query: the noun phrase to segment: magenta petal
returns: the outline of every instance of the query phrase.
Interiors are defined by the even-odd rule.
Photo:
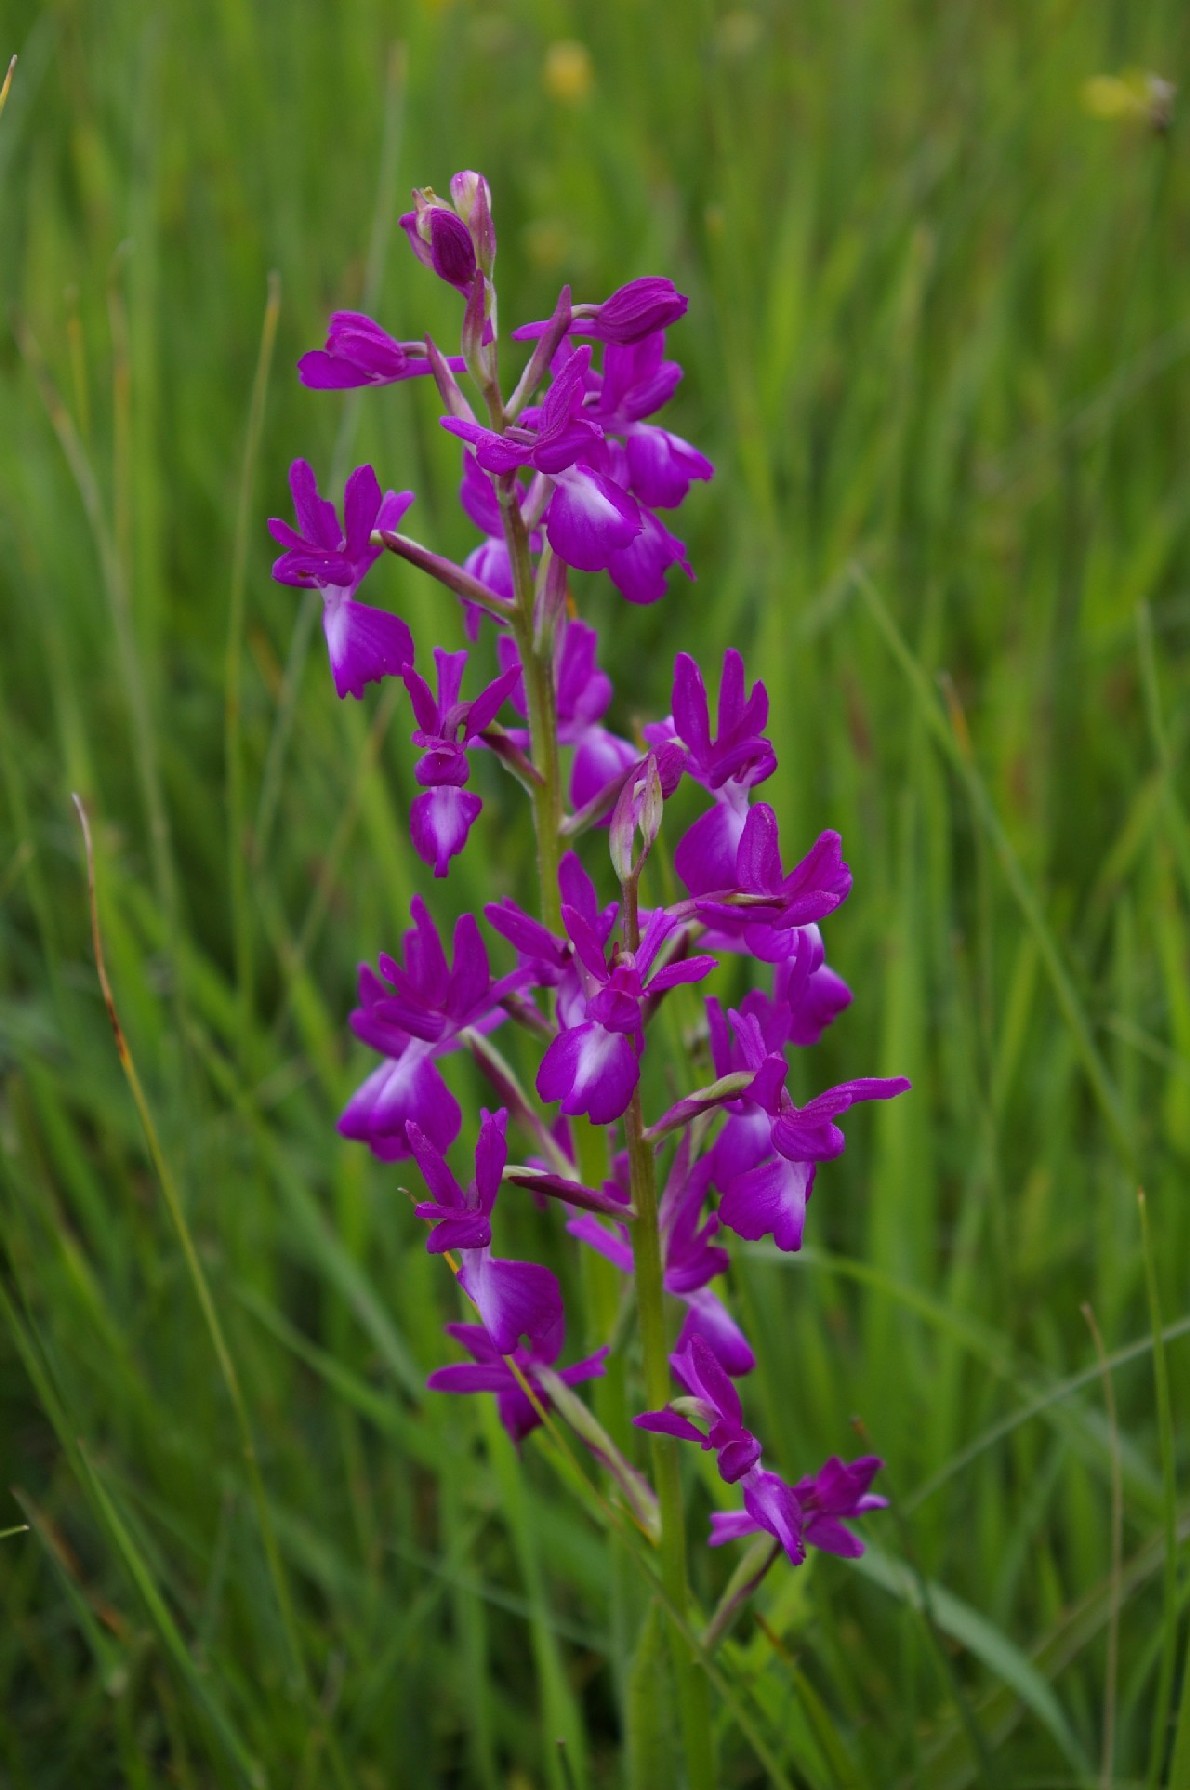
[[[585,1112],[594,1124],[608,1124],[626,1111],[639,1078],[639,1063],[631,1041],[621,1033],[610,1032],[592,1021],[563,1032],[549,1047],[538,1072],[536,1087],[544,1101],[560,1100],[563,1113],[571,1116]]]
[[[779,1153],[791,1161],[806,1160],[821,1161],[830,1160],[842,1154],[845,1146],[845,1136],[841,1129],[825,1116],[816,1122],[809,1116],[797,1112],[781,1116],[772,1127],[772,1143]]]
[[[296,365],[300,382],[309,389],[322,390],[342,390],[389,382],[404,375],[391,375],[388,379],[371,371],[362,365],[334,356],[325,350],[312,350],[302,355]],[[428,371],[428,365],[423,362],[423,370]]]
[[[705,1450],[711,1448],[707,1437],[686,1418],[667,1408],[639,1415],[632,1419],[633,1425],[648,1432],[672,1435],[679,1439],[695,1441]]]
[[[780,1541],[793,1564],[800,1564],[805,1558],[802,1508],[793,1491],[778,1475],[757,1470],[749,1475],[743,1486],[745,1507],[758,1524]]]
[[[340,698],[350,695],[361,699],[367,683],[399,675],[412,664],[414,653],[412,637],[406,623],[394,614],[343,598],[332,597],[324,605],[323,624],[336,691]]]
[[[755,1241],[771,1233],[778,1248],[788,1251],[800,1250],[803,1235],[806,1204],[814,1180],[814,1164],[806,1162],[790,1162],[781,1156],[771,1162],[750,1170],[733,1181],[723,1194],[719,1209],[721,1221],[743,1238]]]
[[[859,1558],[864,1552],[864,1542],[836,1518],[824,1515],[812,1515],[806,1523],[804,1534],[806,1542],[818,1549],[846,1558]]]
[[[337,1125],[341,1135],[367,1143],[387,1160],[400,1160],[412,1154],[406,1140],[406,1124],[413,1119],[438,1151],[448,1150],[463,1124],[461,1110],[433,1062],[424,1054],[411,1048],[399,1058],[384,1063],[373,1071],[349,1101]]]
[[[720,1445],[717,1450],[717,1464],[720,1475],[727,1484],[736,1483],[755,1467],[761,1456],[761,1445],[756,1437],[746,1431]]]
[[[426,1385],[429,1390],[457,1393],[489,1391],[503,1392],[509,1384],[509,1371],[501,1359],[491,1363],[477,1364],[462,1363],[448,1365],[433,1371],[427,1378]]]
[[[442,785],[415,798],[410,809],[410,828],[413,845],[420,858],[433,868],[436,877],[444,877],[448,872],[450,859],[463,849],[471,827],[482,808],[482,799],[467,790]]]
[[[465,1211],[467,1203],[462,1190],[442,1155],[431,1145],[416,1121],[410,1121],[407,1130],[407,1141],[433,1201],[437,1207],[451,1209],[457,1212]]]
[[[821,834],[810,851],[789,874],[781,887],[787,903],[780,920],[781,926],[799,926],[824,918],[844,901],[851,888],[852,879],[850,869],[842,858],[841,839],[837,832],[827,831]]]
[[[626,1239],[626,1233],[622,1225],[617,1232],[612,1232],[594,1216],[585,1214],[567,1222],[567,1230],[607,1259],[624,1274],[632,1272],[634,1259],[630,1243]]]
[[[490,538],[466,557],[462,567],[497,596],[510,603],[515,602],[515,587],[512,566],[507,548],[501,540]],[[491,613],[477,604],[470,604],[468,610],[476,612],[478,619]],[[523,704],[518,704],[518,711],[524,713]],[[469,632],[469,638],[475,638],[475,632]]]
[[[499,710],[522,675],[519,664],[500,673],[471,703],[466,724],[465,737],[469,740],[480,733],[493,722]]]
[[[711,462],[684,440],[657,426],[638,424],[629,433],[626,444],[631,490],[640,501],[652,508],[674,508],[680,506],[686,498],[692,480],[707,480],[713,476],[714,468]]]
[[[523,1334],[539,1354],[553,1360],[562,1338],[565,1318],[558,1281],[548,1269],[537,1264],[493,1258],[486,1249],[465,1252],[458,1281],[473,1301],[499,1352],[510,1354]]]
[[[693,983],[701,980],[718,968],[718,960],[708,955],[701,955],[668,965],[651,977],[648,984],[648,993],[653,996],[679,985]]]
[[[571,772],[570,797],[573,806],[577,811],[601,794],[638,761],[636,746],[597,725],[587,729],[578,741]],[[613,790],[607,801],[610,809],[616,792]]]
[[[411,491],[397,492],[390,490],[384,493],[379,509],[371,526],[373,530],[393,532],[397,532],[405,515],[415,500],[415,494]]]
[[[911,1084],[905,1077],[879,1078],[857,1078],[826,1091],[802,1108],[782,1114],[773,1126],[772,1139],[774,1147],[788,1159],[826,1160],[841,1154],[845,1143],[844,1133],[833,1121],[834,1116],[860,1101],[891,1099],[908,1090]]]
[[[782,873],[779,848],[778,824],[774,810],[768,803],[756,803],[748,812],[738,848],[736,870],[741,886],[754,891],[773,892],[779,887]]]
[[[440,418],[440,426],[473,446],[477,464],[486,471],[499,475],[505,474],[530,463],[530,451],[527,447],[476,423],[451,416]]]
[[[812,1046],[820,1040],[823,1032],[852,1001],[852,992],[844,980],[825,965],[810,976],[796,1000],[791,1001],[789,1042],[800,1047]]]
[[[606,1361],[611,1348],[605,1345],[562,1371],[561,1377],[567,1385],[573,1385],[598,1377],[603,1377],[606,1371]]]
[[[576,956],[594,980],[602,984],[607,982],[608,974],[602,939],[595,924],[580,910],[563,901],[561,911],[563,924],[574,948]]]
[[[717,1185],[724,1186],[760,1164],[771,1153],[771,1121],[767,1113],[760,1109],[752,1109],[730,1116],[712,1149],[713,1176]]]
[[[299,530],[309,544],[332,551],[339,551],[342,540],[334,505],[319,496],[313,469],[307,461],[300,459],[293,462],[290,472],[290,486]]]
[[[664,329],[684,315],[688,304],[687,298],[677,290],[670,279],[659,276],[645,276],[633,280],[616,290],[595,312],[594,316],[586,318],[572,326],[578,332],[591,335],[613,343],[635,343],[651,333]]]
[[[617,551],[627,546],[641,529],[641,515],[633,498],[602,474],[590,469],[576,466],[559,473],[546,515],[546,533],[553,551],[567,564],[581,570],[596,571],[607,569]]]
[[[709,1539],[709,1546],[719,1546],[731,1541],[744,1538],[758,1532],[761,1526],[747,1511],[738,1512],[714,1512],[711,1516],[711,1531]]]
[[[507,1112],[502,1108],[494,1114],[482,1111],[475,1157],[475,1183],[480,1204],[487,1211],[491,1210],[499,1190],[506,1160],[507,1150],[506,1140]],[[459,929],[456,927],[456,963],[462,958],[463,954],[459,947]]]
[[[676,656],[672,695],[673,723],[678,733],[695,756],[701,760],[709,754],[711,742],[710,738],[708,701],[704,678],[696,661],[688,653],[682,652]]]
[[[690,578],[694,576],[686,559],[685,545],[665,528],[651,511],[641,508],[641,529],[630,542],[614,551],[606,564],[612,581],[628,601],[638,605],[647,605],[660,600],[666,593],[668,571],[676,565]]]
[[[718,1413],[718,1420],[731,1431],[738,1431],[742,1423],[742,1408],[738,1393],[709,1344],[699,1335],[691,1339],[685,1354],[672,1356],[672,1364],[678,1377],[692,1392]]]
[[[363,465],[354,469],[346,481],[343,512],[345,550],[354,559],[358,559],[368,552],[371,532],[381,507],[382,493],[374,469],[369,465]]]
[[[693,823],[677,846],[674,860],[675,870],[690,894],[694,896],[730,888],[735,884],[737,854],[748,811],[729,802],[718,801],[713,808]]]
[[[491,1242],[491,1226],[489,1217],[484,1212],[473,1212],[454,1217],[441,1218],[437,1208],[423,1203],[415,1207],[416,1216],[424,1220],[437,1221],[426,1243],[427,1252],[433,1254],[487,1248]]]
[[[700,1336],[714,1352],[720,1364],[728,1374],[738,1377],[751,1372],[756,1364],[754,1354],[744,1335],[721,1300],[707,1287],[687,1296],[687,1314],[677,1341],[676,1352],[680,1353],[687,1348],[695,1335]]]

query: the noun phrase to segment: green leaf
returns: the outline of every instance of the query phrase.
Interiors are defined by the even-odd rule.
[[[678,1768],[682,1753],[672,1675],[671,1656],[662,1606],[654,1599],[647,1610],[629,1669],[625,1713],[628,1790],[665,1790],[680,1783]]]

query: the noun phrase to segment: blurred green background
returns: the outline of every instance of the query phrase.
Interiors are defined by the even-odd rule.
[[[456,508],[457,457],[420,386],[339,398],[301,390],[291,368],[336,306],[367,308],[398,335],[451,337],[458,306],[410,257],[394,221],[411,188],[475,166],[493,182],[503,323],[545,314],[563,278],[590,300],[641,272],[669,273],[691,299],[672,344],[688,374],[667,421],[717,461],[680,519],[699,581],[638,612],[589,582],[622,724],[666,711],[673,653],[739,646],[769,686],[785,848],[838,826],[856,882],[827,942],[857,1001],[798,1074],[801,1093],[852,1074],[909,1072],[914,1095],[854,1122],[847,1156],[823,1173],[803,1256],[739,1251],[732,1291],[763,1360],[748,1395],[772,1465],[795,1478],[831,1452],[884,1454],[895,1512],[868,1522],[865,1560],[777,1571],[721,1656],[715,1703],[725,1786],[1190,1785],[1190,1712],[1177,1730],[1186,1411],[1190,1408],[1190,850],[1184,769],[1190,716],[1190,306],[1185,128],[1129,68],[1185,83],[1190,14],[1173,0],[710,5],[308,3],[0,4],[0,56],[21,55],[0,133],[0,1213],[0,1532],[0,1626],[0,1780],[6,1785],[593,1785],[665,1783],[638,1748],[625,1763],[615,1686],[648,1698],[626,1662],[624,1568],[533,1444],[518,1467],[487,1411],[422,1393],[454,1298],[389,1170],[335,1137],[333,1118],[368,1064],[345,1030],[356,960],[396,947],[412,891],[431,887],[403,825],[413,788],[403,695],[335,703],[313,606],[270,581],[266,516],[288,513],[287,466],[302,453],[334,487],[359,460],[418,495],[410,530],[460,556],[475,540]],[[96,984],[75,790],[89,807],[110,978],[166,1168],[152,1162]],[[435,898],[442,912],[530,886],[527,833],[508,822],[480,836]],[[404,565],[382,564],[368,587],[432,642],[460,643],[455,608]],[[555,1218],[517,1209],[508,1228],[578,1281]],[[710,1606],[732,1565],[695,1543],[695,1589]],[[687,1461],[697,1539],[716,1483]]]

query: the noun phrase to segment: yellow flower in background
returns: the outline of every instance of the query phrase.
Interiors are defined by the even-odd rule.
[[[570,228],[564,221],[541,218],[526,227],[521,233],[528,254],[535,267],[544,271],[551,272],[566,262],[573,252]]]
[[[543,70],[543,84],[546,91],[552,98],[568,104],[579,104],[589,95],[594,83],[594,70],[589,50],[580,40],[562,39],[551,44],[546,53]]]
[[[1086,80],[1082,90],[1083,106],[1092,116],[1109,121],[1125,120],[1144,123],[1157,132],[1166,132],[1172,124],[1176,86],[1151,72],[1139,69],[1127,69],[1118,76],[1099,75]]]

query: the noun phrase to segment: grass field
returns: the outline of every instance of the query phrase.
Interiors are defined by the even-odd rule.
[[[425,873],[407,843],[412,757],[403,695],[335,703],[312,605],[270,581],[266,516],[288,513],[287,465],[305,453],[325,478],[370,458],[387,486],[416,488],[419,538],[460,556],[473,542],[453,503],[458,457],[415,386],[338,399],[301,390],[291,369],[336,305],[369,309],[399,335],[448,334],[455,301],[415,265],[394,222],[411,186],[483,168],[496,195],[503,317],[544,316],[563,278],[589,299],[642,272],[669,273],[691,300],[673,345],[688,369],[672,422],[718,464],[681,519],[699,582],[630,616],[592,580],[623,719],[666,711],[673,654],[738,644],[771,691],[783,838],[839,828],[856,881],[829,944],[858,998],[813,1057],[816,1080],[908,1072],[914,1094],[857,1122],[797,1259],[752,1246],[734,1281],[762,1360],[750,1394],[783,1470],[866,1446],[886,1457],[894,1511],[868,1521],[866,1558],[777,1571],[720,1656],[714,1699],[725,1787],[1190,1786],[1190,1699],[1183,1700],[1190,1403],[1190,442],[1187,134],[1087,110],[1085,82],[1135,65],[1186,85],[1190,13],[1174,2],[807,0],[660,10],[622,0],[334,6],[0,0],[0,57],[21,56],[0,131],[0,1613],[0,1782],[14,1790],[151,1785],[665,1787],[639,1751],[624,1765],[615,1686],[647,1699],[625,1656],[626,1564],[531,1442],[520,1467],[488,1412],[423,1392],[451,1299],[392,1171],[336,1137],[333,1120],[366,1063],[345,1029],[357,960],[394,947]],[[527,885],[528,835],[510,823],[459,862],[441,899],[458,910]],[[108,973],[156,1142],[150,1150],[95,977],[76,790],[90,814]],[[395,562],[372,575],[425,649],[458,629],[432,588]],[[696,1546],[695,1591],[710,1606],[731,1564]],[[694,1535],[710,1507],[689,1461]]]

